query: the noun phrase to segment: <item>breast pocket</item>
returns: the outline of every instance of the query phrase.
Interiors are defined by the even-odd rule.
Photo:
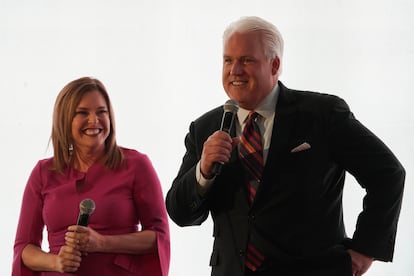
[[[285,153],[280,161],[282,171],[286,173],[304,173],[309,170],[312,166],[313,158],[313,149],[305,149],[307,150],[303,150],[296,152],[292,152],[290,151]]]

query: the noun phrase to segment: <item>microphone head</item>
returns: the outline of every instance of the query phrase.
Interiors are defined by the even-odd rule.
[[[237,112],[239,107],[237,102],[231,99],[230,99],[226,101],[223,107],[224,111],[224,112],[228,112],[235,113]]]
[[[79,206],[81,215],[82,214],[86,214],[89,215],[93,213],[95,209],[95,204],[93,200],[91,199],[85,199],[81,201]]]

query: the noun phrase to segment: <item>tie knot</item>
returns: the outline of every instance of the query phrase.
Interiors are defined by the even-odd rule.
[[[255,120],[260,117],[260,114],[254,111],[250,111],[248,117],[249,119],[254,120]]]

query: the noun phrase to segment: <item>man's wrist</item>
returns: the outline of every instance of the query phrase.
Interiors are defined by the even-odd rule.
[[[214,181],[215,180],[215,176],[214,175],[208,176],[204,175],[202,171],[201,170],[201,161],[199,161],[196,166],[196,178],[198,183],[203,189],[207,189]]]

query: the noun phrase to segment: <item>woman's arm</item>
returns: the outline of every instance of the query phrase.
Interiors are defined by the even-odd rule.
[[[155,253],[157,248],[156,241],[156,233],[151,230],[146,230],[134,233],[118,235],[102,235],[91,228],[75,225],[69,226],[65,238],[67,246],[74,247],[83,252],[97,252],[116,253],[139,254]]]
[[[58,254],[47,253],[41,250],[42,249],[32,244],[28,244],[22,251],[22,260],[25,265],[32,270],[37,271],[46,271],[69,272],[76,272],[80,265],[81,259],[81,252],[72,247],[68,246],[62,246]]]

